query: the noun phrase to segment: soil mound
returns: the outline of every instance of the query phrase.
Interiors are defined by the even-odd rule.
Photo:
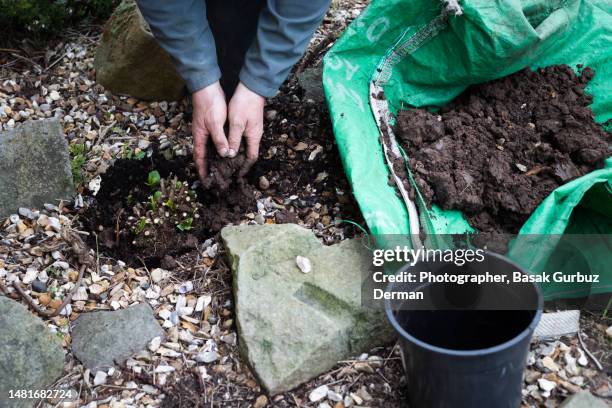
[[[160,155],[153,155],[150,159],[136,160],[127,159],[117,160],[102,178],[101,188],[84,213],[85,222],[90,230],[96,231],[98,241],[90,244],[100,246],[107,254],[132,264],[144,262],[149,266],[158,266],[162,260],[178,256],[197,249],[198,243],[212,236],[227,224],[238,222],[244,214],[255,209],[255,197],[254,188],[237,174],[242,158],[224,159],[213,157],[209,160],[210,172],[202,187],[193,188],[198,178],[194,165],[189,157],[167,160]],[[151,179],[151,172],[157,172],[156,178]]]
[[[595,73],[587,67],[577,76],[568,66],[562,65],[532,71],[527,69],[499,80],[472,87],[435,114],[418,108],[399,112],[395,130],[399,143],[405,148],[416,183],[428,204],[436,203],[445,209],[460,209],[467,217],[472,226],[483,232],[516,233],[542,200],[558,187],[601,166],[610,153],[610,137],[595,120],[589,106],[593,98],[586,94],[584,88]]]

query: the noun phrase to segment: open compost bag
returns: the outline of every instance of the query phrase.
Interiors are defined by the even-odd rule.
[[[446,104],[472,84],[485,82],[509,75],[526,67],[536,68],[565,63],[578,71],[579,65],[591,67],[596,73],[585,90],[593,95],[592,109],[598,122],[603,123],[612,118],[612,2],[607,0],[454,0],[443,2],[428,0],[374,0],[350,26],[324,59],[323,83],[338,146],[344,167],[365,220],[372,234],[376,236],[411,234],[409,208],[388,182],[389,172],[379,140],[379,130],[370,99],[371,83],[381,83],[391,115],[408,106],[435,108]],[[564,234],[612,234],[612,158],[608,158],[604,167],[561,186],[545,199],[522,227],[519,234],[533,237],[511,243],[508,255],[523,267],[535,273],[550,269],[569,271],[587,267],[601,277],[597,284],[550,283],[543,286],[545,298],[579,297],[612,292],[611,249],[604,239],[583,245],[579,261],[572,256],[553,256]],[[461,212],[419,205],[422,228],[432,234],[458,234],[473,231]]]

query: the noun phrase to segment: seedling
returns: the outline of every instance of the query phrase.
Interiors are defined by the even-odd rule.
[[[198,225],[199,212],[202,206],[196,199],[196,193],[190,190],[187,182],[180,182],[176,176],[161,179],[158,171],[153,170],[148,175],[146,183],[151,192],[145,201],[137,202],[136,197],[132,197],[130,201],[136,201],[130,208],[132,214],[128,216],[129,229],[133,234],[133,244],[142,247],[153,245],[162,246],[171,246],[175,244],[167,239],[173,233],[178,234],[195,230]]]
[[[135,154],[135,150],[129,147],[125,146],[122,153],[122,158],[130,160],[134,159],[135,160],[141,160],[146,156],[146,152],[142,150]]]
[[[74,183],[77,185],[83,184],[85,180],[84,178],[83,169],[86,161],[85,152],[85,144],[74,143],[76,144],[70,144],[69,149],[71,157],[71,170],[73,178]]]
[[[177,208],[172,199],[169,199],[162,204],[174,212],[175,210],[176,212]]]
[[[183,232],[188,231],[192,229],[193,217],[189,217],[185,219],[180,223],[177,226],[178,229]]]
[[[146,184],[152,189],[158,186],[159,186],[161,178],[160,173],[156,170],[152,170],[154,171],[149,172],[148,177]]]
[[[142,217],[144,218],[140,218],[134,230],[134,233],[137,235],[143,232],[146,227],[146,218]]]
[[[53,266],[50,266],[46,268],[47,275],[53,278],[57,278],[61,276],[61,272],[58,268]]]

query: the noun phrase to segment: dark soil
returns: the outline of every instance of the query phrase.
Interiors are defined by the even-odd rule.
[[[472,87],[436,114],[416,108],[399,112],[396,127],[396,135],[410,157],[409,164],[421,193],[428,204],[436,203],[445,209],[457,209],[464,213],[472,226],[483,232],[516,233],[542,200],[559,186],[602,166],[604,159],[610,155],[610,137],[595,121],[589,106],[593,98],[585,93],[584,88],[595,73],[587,67],[577,76],[567,65],[550,67],[533,71],[527,69],[499,80]]]
[[[175,179],[187,185],[182,188],[188,190],[197,185],[197,173],[190,157],[181,158],[169,161],[160,155],[153,155],[150,159],[136,160],[123,159],[118,161],[103,175],[101,189],[84,214],[89,229],[97,232],[97,243],[105,253],[134,265],[144,262],[149,266],[157,266],[164,260],[168,260],[196,249],[198,244],[218,232],[223,226],[239,221],[245,213],[252,211],[255,207],[255,199],[254,188],[243,179],[237,179],[233,170],[240,159],[220,159],[214,156],[210,160],[210,174],[205,182],[205,188],[199,187],[193,190],[194,197],[199,202],[197,210],[184,207],[184,203],[176,202],[174,212],[185,215],[182,219],[189,218],[192,212],[197,214],[188,230],[180,231],[175,222],[159,223],[147,222],[147,227],[139,231],[137,224],[140,218],[161,219],[171,211],[160,204],[168,197],[161,199],[152,216],[150,201],[153,189],[146,184],[150,171],[157,170],[163,180],[168,180],[166,184],[173,184]],[[172,192],[172,198],[177,202],[176,192]]]
[[[142,160],[123,159],[116,161],[102,177],[101,190],[90,201],[83,215],[85,229],[96,232],[97,238],[92,234],[89,244],[109,256],[139,267],[144,262],[150,267],[161,266],[170,270],[175,258],[190,255],[198,244],[211,237],[227,224],[236,224],[247,219],[246,214],[257,212],[256,198],[271,197],[278,209],[272,218],[264,221],[276,223],[300,223],[315,230],[328,245],[343,238],[353,236],[356,228],[348,224],[340,224],[337,234],[321,234],[326,228],[332,226],[335,218],[362,222],[345,177],[334,141],[326,105],[303,100],[302,92],[293,76],[284,86],[280,95],[268,101],[264,133],[260,147],[260,158],[243,178],[238,173],[245,159],[242,154],[233,159],[219,159],[215,156],[209,158],[209,176],[196,191],[198,200],[202,205],[190,231],[179,231],[173,223],[147,228],[149,235],[134,234],[134,227],[140,215],[134,212],[134,205],[145,207],[151,196],[151,189],[146,183],[149,171],[158,170],[162,179],[176,178],[191,185],[198,180],[195,167],[190,156],[167,161],[161,153]],[[267,189],[261,186],[261,177],[265,177],[268,184]],[[298,149],[300,142],[308,147]]]
[[[217,156],[212,157],[209,161],[209,174],[203,184],[203,188],[215,199],[208,202],[207,211],[203,212],[202,217],[204,224],[209,231],[216,232],[226,225],[238,221],[245,213],[250,212],[255,208],[255,191],[253,186],[243,177],[239,174],[246,159],[242,153],[234,158],[221,159]]]

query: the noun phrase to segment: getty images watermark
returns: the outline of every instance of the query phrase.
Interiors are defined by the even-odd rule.
[[[514,285],[512,291],[524,284],[533,283],[544,284],[549,283],[568,284],[572,283],[589,284],[597,284],[601,281],[599,274],[576,271],[570,273],[561,271],[548,272],[540,271],[536,274],[525,273],[521,268],[499,270],[489,260],[486,249],[478,248],[437,249],[413,248],[407,246],[397,245],[392,249],[377,249],[372,252],[372,264],[374,268],[369,279],[371,284],[366,283],[362,295],[373,301],[390,300],[400,301],[405,300],[415,301],[424,300],[439,287],[446,291],[461,291],[472,290],[476,287],[486,285]]]

